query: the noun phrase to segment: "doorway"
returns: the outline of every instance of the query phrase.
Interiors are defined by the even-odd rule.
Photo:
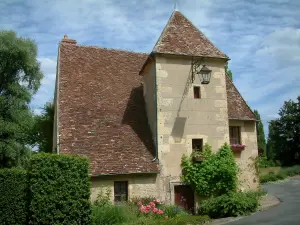
[[[174,186],[175,198],[175,204],[180,206],[184,208],[187,211],[191,213],[194,213],[194,192],[190,186],[186,185],[176,185],[178,186]]]

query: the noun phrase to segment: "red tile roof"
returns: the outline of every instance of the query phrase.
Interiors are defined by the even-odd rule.
[[[184,15],[178,11],[174,11],[169,20],[161,35],[152,52],[155,53],[160,53],[181,55],[200,56],[206,57],[210,57],[223,58],[228,59],[228,57],[211,43],[200,30],[195,27]]]
[[[228,115],[229,119],[246,120],[256,120],[256,117],[237,89],[229,77],[226,74],[226,81],[227,97],[228,111]]]
[[[63,42],[60,44],[59,67],[59,93],[58,97],[59,105],[58,113],[59,117],[59,131],[60,137],[59,152],[65,154],[73,154],[84,155],[89,158],[93,175],[106,174],[149,173],[158,171],[158,164],[152,161],[154,157],[154,147],[150,131],[144,106],[143,93],[141,83],[141,78],[138,73],[148,55],[143,54],[117,50],[92,47],[77,46],[68,42]]]
[[[68,42],[60,43],[59,68],[59,86],[58,105],[60,144],[60,153],[69,154],[85,155],[89,158],[93,175],[110,174],[145,173],[158,172],[159,168],[157,162],[152,162],[155,150],[145,111],[141,78],[138,73],[146,58],[147,54],[94,47],[79,46]],[[229,119],[250,120],[256,120],[255,116],[246,103],[230,79],[226,75],[226,83],[228,102],[228,113]]]

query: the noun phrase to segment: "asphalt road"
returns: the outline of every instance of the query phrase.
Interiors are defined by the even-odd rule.
[[[300,178],[294,179],[280,183],[272,184],[265,185],[264,187],[270,194],[274,195],[279,198],[281,202],[279,205],[262,212],[258,212],[252,215],[231,223],[227,223],[230,225],[300,225]]]

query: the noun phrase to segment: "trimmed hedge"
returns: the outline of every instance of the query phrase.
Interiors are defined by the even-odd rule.
[[[29,208],[29,216],[30,224],[34,224],[43,225],[43,224],[52,225],[56,224],[65,225],[70,224],[91,225],[91,219],[90,186],[90,179],[88,174],[89,170],[89,164],[87,159],[75,156],[58,155],[42,153],[32,156],[28,173],[29,174],[30,188],[30,196],[31,200]]]
[[[26,224],[27,214],[27,201],[28,185],[26,171],[18,169],[0,169],[0,225],[21,225]]]

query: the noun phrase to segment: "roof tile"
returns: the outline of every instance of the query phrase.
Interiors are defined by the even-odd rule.
[[[146,115],[140,77],[138,72],[147,56],[146,54],[92,47],[77,46],[72,44],[62,43],[60,47],[59,76],[59,124],[60,144],[60,153],[84,155],[89,158],[93,175],[106,174],[145,173],[158,172],[158,164],[151,161],[154,157],[154,147]]]

